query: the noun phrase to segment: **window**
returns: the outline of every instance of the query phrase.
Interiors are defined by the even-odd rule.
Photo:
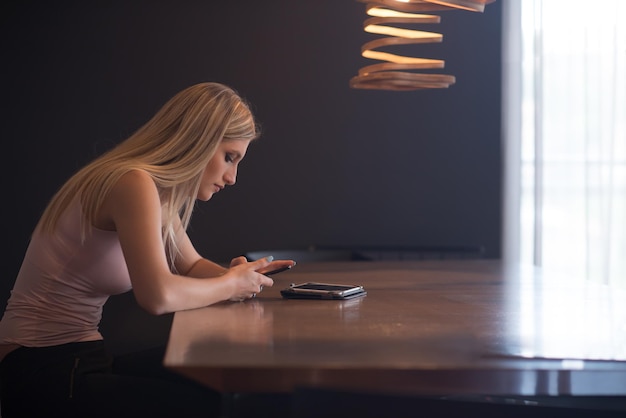
[[[626,24],[626,3],[622,0],[599,0],[592,2],[577,0],[507,0],[503,3],[505,36],[503,47],[505,81],[503,107],[505,166],[504,258],[561,272],[572,279],[589,280],[626,287]]]

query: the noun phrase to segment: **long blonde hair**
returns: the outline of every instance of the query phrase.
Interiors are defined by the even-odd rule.
[[[61,215],[76,198],[80,198],[83,214],[81,229],[83,240],[95,221],[96,215],[106,196],[122,175],[133,169],[145,170],[152,177],[159,191],[163,211],[163,239],[172,266],[178,250],[175,241],[175,220],[180,217],[184,229],[188,228],[203,172],[221,141],[236,140],[253,140],[259,136],[258,128],[248,104],[232,89],[220,83],[208,82],[194,85],[183,90],[170,99],[152,118],[128,138],[75,173],[55,194],[42,215],[37,227],[40,232],[53,233]]]

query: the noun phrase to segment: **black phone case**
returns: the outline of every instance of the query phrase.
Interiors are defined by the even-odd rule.
[[[364,289],[357,292],[352,293],[348,295],[344,296],[331,293],[320,294],[310,293],[302,293],[295,291],[291,288],[287,288],[280,291],[283,297],[289,299],[304,299],[327,300],[343,300],[352,299],[364,296],[368,293]]]

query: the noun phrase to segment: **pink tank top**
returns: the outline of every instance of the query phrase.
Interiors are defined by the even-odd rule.
[[[61,217],[55,234],[50,235],[34,234],[28,247],[0,325],[0,344],[17,344],[30,347],[41,347],[74,342],[98,340],[103,338],[98,329],[101,318],[103,305],[111,295],[127,292],[131,289],[131,283],[117,233],[93,228],[81,244],[80,219],[80,207],[75,203]]]

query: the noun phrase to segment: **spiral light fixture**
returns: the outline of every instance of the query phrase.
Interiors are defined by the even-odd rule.
[[[442,69],[445,62],[439,59],[417,58],[380,51],[380,49],[402,45],[442,42],[443,35],[439,33],[393,26],[398,24],[405,25],[440,23],[440,16],[421,13],[426,12],[460,9],[478,12],[483,12],[486,5],[496,0],[492,0],[356,0],[366,4],[366,14],[370,17],[365,20],[363,26],[365,32],[384,36],[383,38],[375,39],[364,44],[361,49],[362,57],[382,61],[382,62],[361,68],[356,76],[350,80],[350,87],[355,88],[391,90],[412,90],[430,88],[446,88],[455,82],[455,77],[451,75],[415,72],[415,70]]]

